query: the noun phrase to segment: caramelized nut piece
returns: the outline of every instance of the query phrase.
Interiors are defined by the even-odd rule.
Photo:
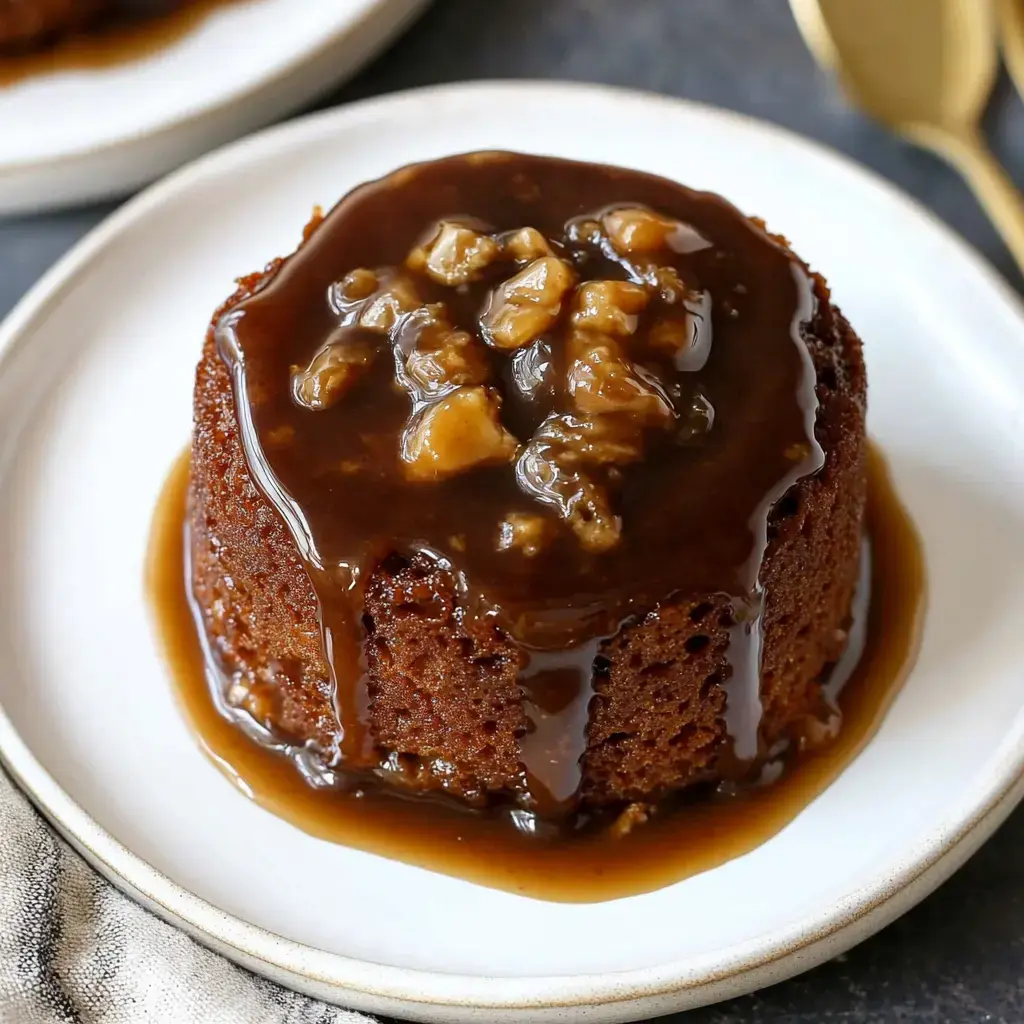
[[[622,839],[629,835],[635,827],[645,824],[650,819],[652,808],[648,805],[635,802],[626,806],[609,828],[608,834],[611,839]]]
[[[376,273],[366,268],[357,268],[346,275],[343,280],[332,286],[331,292],[332,302],[337,303],[339,299],[345,304],[356,302],[367,299],[377,290],[379,283]]]
[[[541,306],[516,305],[506,304],[489,313],[483,323],[488,340],[497,348],[514,349],[529,344],[547,331],[555,322],[557,317]]]
[[[531,227],[524,227],[512,233],[504,239],[503,246],[505,252],[515,260],[530,261],[553,255],[552,249],[546,238],[537,230]]]
[[[693,329],[686,319],[672,318],[674,319],[659,319],[651,327],[647,335],[648,344],[655,350],[667,356],[672,356],[691,347],[693,340]]]
[[[568,373],[568,390],[578,410],[588,416],[616,413],[629,413],[643,423],[666,425],[674,419],[673,407],[657,382],[634,365],[625,357],[619,344],[611,336],[576,332],[571,335],[568,347],[572,361]]]
[[[622,524],[611,508],[606,492],[587,476],[559,460],[559,447],[541,436],[535,436],[523,449],[516,463],[516,476],[521,489],[543,503],[553,507],[559,516],[564,519],[576,535],[582,547],[595,553],[609,550],[619,542]]]
[[[411,269],[425,273],[440,284],[454,286],[470,282],[501,255],[500,245],[492,237],[455,222],[441,222],[437,232],[427,244],[411,251],[405,264]]]
[[[396,277],[368,302],[360,314],[358,322],[361,327],[374,332],[387,333],[391,331],[403,315],[414,311],[423,306],[412,282],[405,277]]]
[[[496,392],[480,386],[460,388],[428,407],[409,424],[403,438],[401,454],[406,475],[410,480],[431,481],[457,474],[475,466],[511,460],[517,449],[517,441],[502,425],[499,418],[500,400]]]
[[[511,512],[506,515],[499,528],[498,549],[503,551],[513,549],[519,549],[524,556],[532,558],[539,554],[552,538],[551,521],[540,515],[517,512]]]
[[[413,388],[425,397],[440,395],[458,386],[484,383],[489,379],[490,369],[485,351],[480,343],[466,331],[455,329],[446,321],[435,321],[426,324],[417,335],[414,348],[405,358],[404,372]]]
[[[638,461],[642,456],[642,427],[632,416],[601,416],[589,419],[566,415],[553,415],[543,422],[534,435],[536,439],[549,442],[557,453],[558,462],[567,467],[583,464],[599,465],[622,464]]]
[[[557,305],[574,283],[573,271],[567,263],[553,256],[538,258],[505,283],[502,289],[505,300],[510,302],[533,303],[549,306]]]
[[[680,227],[679,222],[662,216],[649,209],[636,207],[617,209],[606,214],[603,218],[603,226],[614,248],[620,253],[651,252],[668,247],[670,238]]]
[[[576,308],[572,316],[572,322],[577,328],[607,333],[620,337],[627,337],[636,330],[639,315],[649,302],[649,295],[646,289],[639,285],[624,281],[606,280],[586,282],[577,289],[575,300]]]
[[[320,411],[331,407],[351,388],[372,362],[375,351],[367,345],[356,342],[335,342],[324,347],[313,359],[305,370],[293,366],[292,377],[292,388],[294,400],[299,404],[313,411]]]
[[[574,274],[568,264],[552,255],[535,260],[499,287],[493,294],[487,309],[480,320],[485,339],[495,347],[505,349],[518,348],[531,342],[555,324],[560,313],[563,298],[574,282]]]
[[[670,316],[657,320],[652,326],[647,337],[649,346],[663,356],[670,358],[676,370],[682,372],[694,372],[702,369],[710,355],[712,343],[712,312],[710,295],[706,292],[692,292]]]
[[[674,267],[653,267],[645,276],[653,286],[657,288],[661,300],[667,304],[677,304],[683,302],[689,294],[689,290]]]
[[[616,546],[621,539],[622,525],[621,518],[613,514],[606,492],[583,475],[578,475],[579,489],[571,505],[568,522],[585,550],[595,553],[605,552]]]

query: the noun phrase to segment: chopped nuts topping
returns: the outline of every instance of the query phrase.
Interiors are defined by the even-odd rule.
[[[499,417],[500,399],[496,392],[480,386],[459,388],[428,407],[410,423],[403,438],[402,455],[406,476],[411,480],[430,481],[454,475],[476,466],[511,460],[517,449],[516,439],[501,425]]]
[[[505,349],[518,348],[531,342],[553,326],[560,315],[562,299],[574,283],[575,274],[566,262],[552,256],[535,260],[497,289],[481,320],[484,336],[494,347]]]
[[[602,416],[590,419],[565,414],[549,416],[533,435],[536,439],[548,442],[558,451],[558,461],[565,466],[574,466],[578,464],[624,464],[640,460],[642,453],[642,428],[632,417]]]
[[[487,314],[487,319],[482,321],[486,326],[488,339],[495,348],[514,349],[527,345],[540,336],[554,324],[557,318],[557,312],[552,312],[540,306],[506,304]]]
[[[453,222],[442,222],[433,238],[426,245],[413,250],[405,263],[410,269],[425,273],[439,283],[450,286],[465,284],[477,278],[481,272],[501,256],[501,248],[493,237],[478,232],[464,225]]]
[[[710,243],[694,226],[659,214],[643,207],[619,208],[606,214],[602,219],[604,229],[615,250],[624,255],[653,252],[667,248],[679,253],[695,252],[709,247]]]
[[[645,277],[658,291],[659,296],[664,303],[671,305],[681,303],[689,296],[689,290],[674,267],[664,267],[656,266],[647,268]]]
[[[693,329],[685,319],[658,319],[651,327],[647,335],[648,344],[655,350],[670,357],[689,348],[693,342]]]
[[[311,410],[320,411],[331,407],[352,387],[373,361],[374,352],[370,347],[358,342],[341,341],[327,345],[316,355],[305,370],[293,366],[292,375],[292,390],[295,401]]]
[[[588,419],[553,414],[542,423],[521,453],[516,469],[520,486],[539,500],[554,507],[571,528],[584,548],[596,552],[607,550],[618,542],[621,532],[621,520],[613,513],[606,490],[582,471],[581,467],[615,465],[636,461],[642,456],[642,428],[633,418],[605,416]]]
[[[553,507],[561,518],[565,520],[585,549],[594,552],[606,551],[617,544],[621,533],[621,520],[613,512],[606,492],[588,476],[567,466],[559,457],[558,447],[542,437],[535,436],[523,449],[516,464],[516,475],[521,488],[543,503]]]
[[[646,423],[663,425],[671,421],[675,416],[671,403],[657,382],[626,358],[618,342],[610,336],[576,331],[571,335],[568,346],[571,361],[568,373],[568,391],[577,409],[588,416],[612,413],[629,413]]]
[[[607,333],[619,337],[626,337],[635,332],[638,322],[638,314],[643,311],[650,299],[647,290],[639,285],[623,281],[606,280],[586,282],[577,289],[575,302],[576,308],[572,315],[572,323],[576,328]]]
[[[332,287],[332,302],[336,305],[348,304],[360,301],[370,297],[377,290],[379,283],[377,275],[372,271],[365,268],[357,268],[349,273],[343,280]]]
[[[507,513],[499,528],[498,550],[519,549],[524,556],[531,558],[537,556],[549,542],[552,536],[551,521],[540,515],[517,512]]]
[[[622,254],[630,254],[638,252],[651,252],[669,247],[671,238],[681,227],[680,222],[660,215],[650,210],[641,207],[617,209],[606,214],[603,218],[603,226],[608,237],[615,249]]]
[[[504,251],[515,260],[522,261],[530,261],[553,255],[553,251],[548,241],[539,231],[531,227],[525,227],[506,236],[503,245]]]
[[[635,802],[627,805],[624,809],[610,826],[608,834],[613,839],[622,839],[629,835],[636,827],[647,823],[653,812],[653,808],[649,805]]]
[[[712,340],[711,300],[707,292],[694,292],[685,299],[680,308],[674,310],[672,316],[659,319],[651,327],[647,335],[648,345],[662,356],[669,358],[678,372],[694,372],[702,369],[710,355]]]
[[[391,331],[403,315],[410,313],[421,307],[422,303],[412,282],[406,278],[396,277],[363,307],[358,320],[359,325],[365,329],[385,334]]]
[[[489,379],[490,369],[483,346],[468,332],[454,328],[445,320],[428,320],[416,333],[414,348],[405,356],[404,373],[412,387],[422,397],[441,395],[461,385],[483,384]]]
[[[336,333],[305,369],[293,369],[294,400],[313,411],[328,408],[346,394],[372,362],[378,347],[389,346],[395,361],[395,388],[411,397],[412,412],[400,440],[402,473],[411,481],[438,481],[482,466],[514,461],[519,489],[558,515],[510,511],[498,526],[497,546],[534,559],[553,540],[560,518],[587,552],[605,552],[619,542],[623,523],[613,509],[612,492],[625,478],[624,467],[641,459],[649,429],[661,429],[678,445],[711,428],[713,409],[674,378],[663,383],[626,351],[649,309],[653,320],[640,341],[642,351],[683,371],[706,359],[711,327],[705,328],[703,348],[695,344],[695,331],[710,314],[709,297],[689,288],[674,265],[662,265],[654,254],[666,249],[682,252],[704,240],[687,225],[639,206],[574,219],[561,243],[553,243],[530,225],[498,235],[454,220],[441,222],[429,241],[410,252],[403,270],[356,268],[330,289],[328,299],[339,319]],[[507,278],[489,292],[475,333],[456,323],[480,297],[463,288],[497,265],[507,268]],[[599,260],[615,262],[630,280],[586,280],[580,284],[572,263],[558,256],[564,242],[581,266],[590,266],[587,246]],[[530,408],[540,408],[543,419],[523,446],[501,422],[502,398],[491,379],[504,381],[517,423],[535,423]],[[436,299],[436,287],[416,278],[420,274],[461,294],[450,301],[424,302],[423,295]],[[363,462],[353,459],[339,466],[342,473],[362,472]],[[380,459],[380,437],[365,439],[369,446]],[[452,537],[453,549],[466,541]]]

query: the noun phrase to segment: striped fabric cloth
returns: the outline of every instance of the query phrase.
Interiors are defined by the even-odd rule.
[[[104,881],[52,830],[0,769],[0,1023],[13,1024],[267,1024],[372,1024],[371,1018],[296,995],[231,964],[141,908]]]

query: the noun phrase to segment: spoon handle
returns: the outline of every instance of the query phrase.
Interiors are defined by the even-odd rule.
[[[1001,47],[1006,65],[1019,93],[1024,97],[1024,5],[1018,0],[999,0],[997,10],[1001,40]]]
[[[1022,273],[1024,275],[1024,198],[988,148],[982,136],[972,128],[953,132],[921,133],[920,140],[950,162],[962,175],[1009,249]]]

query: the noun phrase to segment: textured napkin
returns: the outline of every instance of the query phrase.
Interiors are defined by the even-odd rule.
[[[235,966],[147,912],[100,878],[46,823],[0,769],[0,1021],[4,1024],[198,1024],[371,1024],[373,1019],[292,993]]]

